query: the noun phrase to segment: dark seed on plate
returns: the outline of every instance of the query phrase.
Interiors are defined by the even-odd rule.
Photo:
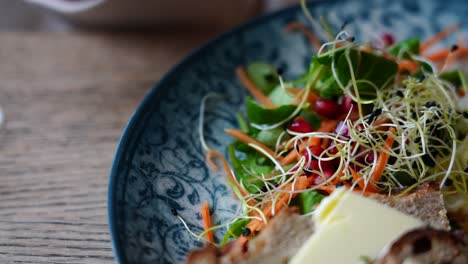
[[[376,117],[372,114],[374,113],[371,113],[368,118],[367,121],[368,124],[371,124],[373,121],[374,123],[374,121]]]
[[[436,105],[435,101],[429,101],[425,103],[425,107],[428,108],[433,107],[431,106],[436,106]]]
[[[430,167],[435,167],[435,162],[429,154],[426,154],[422,156],[422,161],[423,159],[424,164]]]
[[[451,186],[453,183],[454,182],[450,179],[447,179],[444,184],[446,186]]]
[[[279,66],[276,70],[277,74],[279,75],[283,75],[284,71],[284,69],[280,67]]]
[[[453,52],[457,50],[458,50],[459,46],[458,48],[458,45],[454,44],[452,45],[450,50],[452,51],[450,52]]]
[[[246,237],[250,235],[251,234],[251,230],[247,227],[246,227],[243,232],[242,235],[242,236]]]
[[[174,216],[178,216],[179,215],[177,210],[173,207],[171,208],[171,212]]]
[[[378,108],[374,110],[372,114],[375,116],[378,116],[382,114],[382,109]]]
[[[400,97],[404,97],[404,95],[402,91],[397,91],[396,95]]]
[[[395,164],[396,160],[397,162],[397,157],[393,156],[390,156],[387,162],[390,166],[391,165]]]
[[[429,237],[425,236],[424,236],[420,238],[419,238],[413,242],[412,254],[416,255],[420,254],[430,251],[432,247],[432,243]]]
[[[339,187],[341,187],[345,185],[341,182],[338,182],[336,185],[337,189]]]

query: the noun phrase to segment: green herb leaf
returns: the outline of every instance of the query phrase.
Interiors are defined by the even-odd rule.
[[[404,58],[410,58],[412,54],[413,55],[417,55],[419,54],[420,42],[419,38],[410,38],[408,39],[400,42],[390,47],[389,48],[388,52],[394,56],[398,56],[401,50],[404,50],[403,57]]]
[[[314,190],[306,192],[300,193],[291,201],[291,205],[295,206],[299,206],[301,214],[305,214],[309,213],[313,211],[313,206],[321,202],[321,201],[324,197],[324,195],[320,194],[317,191]]]
[[[410,186],[417,182],[417,180],[411,177],[411,175],[407,172],[403,170],[399,171],[396,171],[392,173],[394,177],[401,185],[406,186]]]
[[[276,128],[268,130],[261,130],[257,135],[256,139],[269,147],[274,147],[276,144],[278,138],[284,130],[283,128],[279,127],[280,128]]]
[[[231,143],[228,147],[228,154],[234,171],[238,181],[242,183],[242,184],[249,193],[258,193],[260,188],[264,187],[264,182],[256,177],[258,175],[270,173],[274,168],[270,161],[255,151],[243,152],[242,153],[243,158],[241,159],[237,157],[234,148],[236,143]]]
[[[318,129],[320,127],[321,123],[321,119],[313,110],[309,109],[303,109],[300,114],[300,116],[304,118],[314,129]]]
[[[249,120],[253,123],[261,125],[269,125],[277,123],[289,117],[295,110],[297,106],[291,105],[284,105],[274,109],[267,109],[262,106],[249,97],[247,100],[246,109],[247,116]]]
[[[292,104],[292,103],[295,99],[296,98],[290,95],[279,85],[276,87],[275,87],[269,95],[270,100],[276,105],[279,106]]]
[[[238,112],[237,114],[236,112],[236,117],[240,130],[244,132],[245,133],[249,133],[250,129],[250,127],[247,121],[244,117],[242,113]]]
[[[349,49],[343,52],[338,58],[336,64],[338,75],[342,84],[346,86],[351,80],[351,75],[349,65],[346,56],[346,52],[349,52],[349,59],[350,59],[354,74],[356,80],[365,80],[372,83],[379,88],[380,88],[393,76],[397,73],[398,66],[396,62],[374,54],[353,49]],[[375,98],[375,89],[370,84],[361,82],[356,85],[360,94],[364,99]]]
[[[250,219],[246,218],[241,218],[236,221],[231,225],[229,227],[227,231],[222,240],[221,245],[223,246],[228,242],[230,238],[236,238],[240,236],[243,232],[245,228],[250,221]]]
[[[249,77],[256,86],[260,88],[263,93],[267,95],[279,84],[279,79],[276,71],[276,67],[274,65],[262,62],[255,62],[247,65],[246,71]]]
[[[441,74],[440,73],[440,78],[449,82],[452,83],[455,87],[464,86],[468,85],[468,75],[462,71],[460,70],[455,70],[453,71],[445,72]]]

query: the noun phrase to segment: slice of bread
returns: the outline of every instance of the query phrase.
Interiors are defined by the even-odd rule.
[[[213,247],[209,247],[192,252],[187,259],[187,264],[193,264],[204,263],[211,264],[220,263],[224,264],[237,263],[251,264],[272,263],[287,263],[298,251],[301,246],[314,232],[312,217],[298,215],[298,209],[292,208],[288,208],[287,210],[283,210],[270,221],[266,227],[260,234],[249,241],[247,249],[236,247],[237,244],[229,244],[222,250],[213,251]],[[449,230],[449,222],[447,218],[441,192],[433,185],[427,184],[406,195],[400,196],[391,196],[375,194],[369,197],[394,208],[404,213],[417,217],[435,229]],[[199,259],[210,260],[210,262],[199,261]]]
[[[468,263],[468,261],[462,251],[462,239],[447,231],[431,229],[432,228],[420,228],[408,232],[392,243],[385,249],[383,251],[381,255],[375,262],[375,264],[400,264],[404,263],[421,264],[434,264],[441,263],[464,264]]]

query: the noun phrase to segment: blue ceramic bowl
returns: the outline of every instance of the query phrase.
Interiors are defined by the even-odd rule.
[[[288,77],[298,76],[308,65],[312,51],[305,38],[299,33],[286,32],[283,26],[292,21],[307,22],[299,7],[294,7],[255,20],[218,37],[190,55],[159,81],[139,106],[127,125],[117,149],[110,176],[109,195],[109,222],[117,263],[178,263],[183,261],[188,251],[203,245],[189,234],[179,220],[171,214],[171,208],[175,208],[195,233],[201,232],[199,208],[205,200],[212,206],[216,223],[222,223],[229,219],[237,209],[237,204],[225,183],[226,175],[208,170],[197,132],[200,104],[203,97],[211,92],[223,95],[222,99],[209,101],[205,113],[205,135],[208,145],[225,154],[227,144],[233,140],[224,133],[224,128],[236,127],[234,114],[242,108],[246,95],[245,90],[235,76],[234,69],[238,65],[256,61],[267,61],[282,67]],[[326,16],[333,28],[338,29],[345,20],[349,22],[347,28],[360,42],[379,36],[373,32],[392,32],[399,40],[414,36],[423,38],[455,22],[459,22],[467,28],[465,16],[468,12],[468,3],[462,0],[427,1],[423,0],[408,1],[404,0],[334,1],[314,1],[310,8],[315,17]],[[445,44],[453,43],[454,38],[449,38]],[[216,238],[220,238],[223,234],[216,232]]]

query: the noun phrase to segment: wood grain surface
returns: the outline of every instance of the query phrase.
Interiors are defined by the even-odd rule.
[[[212,34],[164,33],[140,34],[52,33],[0,33],[0,103],[6,114],[6,125],[0,132],[0,263],[114,263],[107,221],[107,188],[109,171],[116,146],[124,126],[136,106],[159,78],[190,50],[206,40]]]

